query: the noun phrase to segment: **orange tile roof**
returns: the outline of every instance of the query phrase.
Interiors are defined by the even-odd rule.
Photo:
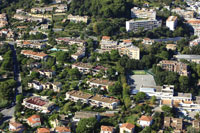
[[[162,104],[165,105],[171,105],[172,100],[162,100]]]
[[[22,53],[25,54],[39,56],[44,57],[48,55],[42,52],[35,52],[31,50],[22,50]]]
[[[102,36],[102,39],[105,40],[110,40],[110,37],[108,36]]]
[[[33,115],[27,119],[30,124],[33,124],[41,122],[42,121],[36,121],[33,119],[35,119],[39,118],[40,120],[40,116],[38,115]]]
[[[56,126],[55,131],[59,133],[66,132],[71,132],[71,129],[68,127],[57,127]]]
[[[23,43],[24,45],[31,44],[29,41],[24,41]]]
[[[13,122],[8,123],[16,128],[21,127],[23,126],[21,123]]]
[[[141,116],[140,120],[145,121],[152,121],[152,117],[150,116],[143,116],[145,115]]]
[[[126,128],[130,130],[131,130],[136,127],[134,126],[136,125],[134,125],[130,123],[125,123],[123,124],[122,124],[120,128]]]
[[[38,128],[37,131],[37,133],[50,133],[50,129],[48,128]]]
[[[127,40],[123,40],[124,43],[132,43],[132,41],[128,39]]]
[[[113,132],[114,128],[115,127],[109,126],[101,126],[101,131],[106,131]]]
[[[200,19],[191,19],[187,21],[187,23],[194,24],[200,24]]]

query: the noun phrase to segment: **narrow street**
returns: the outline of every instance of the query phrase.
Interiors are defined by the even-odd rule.
[[[14,42],[8,42],[12,51],[13,51],[13,64],[14,64],[13,68],[14,74],[14,80],[18,81],[17,82],[17,88],[15,90],[15,94],[12,105],[11,105],[9,109],[9,107],[5,109],[4,108],[1,112],[4,116],[4,120],[2,121],[6,121],[10,119],[14,116],[15,107],[16,103],[16,96],[21,93],[22,93],[21,82],[20,74],[18,65],[16,51],[14,47]]]

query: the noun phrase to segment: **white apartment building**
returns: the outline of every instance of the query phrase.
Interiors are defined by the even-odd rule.
[[[22,54],[26,56],[27,57],[28,57],[38,60],[43,60],[47,59],[48,55],[42,52],[35,52],[31,50],[22,50],[21,53]]]
[[[73,16],[71,13],[69,16],[68,14],[68,19],[73,22],[77,22],[75,23],[80,22],[88,23],[89,18],[87,17],[89,16],[82,16],[76,15],[78,16]]]
[[[131,10],[131,18],[141,18],[155,20],[156,18],[156,11],[154,9],[150,9],[144,8],[133,7]]]
[[[119,49],[120,56],[121,55],[126,55],[131,59],[141,60],[140,59],[140,49],[139,48],[135,46],[130,46],[132,47],[123,48]]]
[[[128,20],[130,21],[126,21],[126,31],[129,31],[127,32],[131,31],[136,32],[140,30],[141,29],[146,30],[144,31],[155,29],[153,28],[161,27],[162,22],[157,20]]]
[[[28,83],[28,87],[38,90],[42,90],[43,88],[43,87],[39,81],[33,80],[32,82]]]
[[[177,21],[178,22],[177,16],[169,16],[166,22],[166,28],[167,26],[170,30],[174,31],[177,25]]]
[[[33,97],[26,98],[24,99],[22,105],[26,107],[27,108],[32,109],[37,111],[41,111],[43,113],[49,113],[54,107],[54,103],[49,101],[49,100],[42,98],[38,96],[31,96]]]
[[[138,122],[139,122],[140,126],[144,127],[149,126],[151,126],[153,122],[153,118],[150,116],[143,116],[145,115],[141,116],[141,117]]]

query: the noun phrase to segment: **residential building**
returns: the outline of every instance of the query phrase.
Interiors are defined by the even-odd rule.
[[[151,126],[153,122],[153,118],[150,116],[143,116],[145,115],[141,116],[140,120],[139,118],[139,123],[142,127]]]
[[[117,49],[118,45],[118,42],[116,41],[111,40],[109,36],[103,36],[100,42],[101,51],[102,49],[104,52],[109,51],[116,49]]]
[[[31,88],[38,90],[42,90],[43,88],[42,84],[38,81],[36,80],[31,81],[33,82],[28,83],[28,87]]]
[[[77,60],[83,58],[85,55],[85,49],[86,51],[85,47],[78,47],[77,52],[71,55],[71,56],[73,60]]]
[[[183,128],[183,119],[180,118],[166,117],[164,119],[164,128],[170,128],[170,127],[177,130],[182,130]]]
[[[89,18],[87,17],[89,16],[82,16],[76,15],[78,16],[73,16],[71,13],[69,16],[68,14],[68,19],[73,22],[77,22],[75,23],[80,22],[88,23]]]
[[[53,11],[53,7],[35,7],[37,8],[32,8],[31,11],[31,13],[35,13],[38,14],[48,12],[52,12]]]
[[[111,86],[115,84],[115,82],[107,80],[108,79],[96,79],[94,78],[89,80],[88,79],[87,84],[89,84],[90,87],[99,87],[104,90],[106,89],[107,90],[109,86]]]
[[[169,50],[175,51],[177,49],[177,45],[175,44],[166,44],[166,49]]]
[[[163,69],[169,71],[175,72],[181,75],[182,76],[188,76],[189,72],[188,73],[188,68],[187,64],[177,61],[169,60],[163,60],[158,63],[160,64],[156,64],[162,68]]]
[[[88,103],[87,104],[89,103],[89,99],[93,96],[92,95],[85,93],[81,91],[74,91],[76,90],[72,91],[66,93],[66,97],[65,100],[70,100],[75,102],[80,101],[84,103]]]
[[[54,131],[56,132],[54,133],[71,133],[71,131],[70,127],[66,127],[62,126],[64,127],[56,127]]]
[[[200,45],[200,38],[196,38],[198,39],[195,39],[191,41],[190,40],[189,46],[191,47],[195,46]]]
[[[152,45],[155,41],[152,39],[148,38],[144,38],[142,42],[143,44],[148,45]]]
[[[67,5],[63,4],[60,5],[56,7],[58,8],[54,11],[57,13],[62,13],[66,12],[68,8]]]
[[[187,21],[188,25],[190,26],[194,33],[194,35],[198,36],[199,38],[200,36],[200,19],[191,19]]]
[[[100,133],[114,133],[114,127],[112,126],[106,126],[102,125],[101,128],[101,129]]]
[[[111,97],[109,98],[110,97],[105,97],[101,95],[95,94],[97,95],[93,96],[87,93],[84,93],[80,91],[74,91],[76,90],[68,92],[67,91],[65,100],[70,100],[76,102],[80,101],[84,103],[89,104],[92,106],[102,107],[106,107],[110,109],[115,109],[119,103],[119,100]]]
[[[120,133],[134,133],[135,127],[136,126],[130,123],[123,123],[120,127]]]
[[[13,132],[22,133],[24,130],[24,128],[22,124],[17,122],[11,121],[10,120],[9,127],[9,131]]]
[[[27,57],[32,58],[38,60],[46,60],[48,57],[48,55],[42,52],[35,52],[31,50],[23,50],[22,49],[21,54],[26,56]]]
[[[81,47],[85,46],[85,43],[87,43],[83,40],[76,38],[62,37],[58,37],[60,38],[56,38],[57,43],[61,43],[62,42],[66,43],[70,45],[76,44]]]
[[[32,115],[31,117],[27,118],[27,122],[29,126],[34,127],[41,126],[41,120],[39,115]]]
[[[27,48],[30,48],[41,49],[46,47],[46,43],[40,42],[32,42],[28,41],[25,41],[17,43],[17,47],[25,48],[23,47]]]
[[[194,62],[198,64],[200,64],[200,55],[191,55],[181,54],[183,55],[180,54],[178,55],[174,55],[174,59],[175,58],[180,61],[182,59],[186,60],[190,62]]]
[[[96,95],[90,98],[90,105],[96,106],[99,107],[105,107],[106,109],[106,107],[110,109],[115,109],[119,104],[119,100],[118,99],[105,97],[101,95],[96,94]]]
[[[142,29],[142,30],[146,31],[149,30],[153,30],[155,28],[161,27],[162,22],[157,20],[128,20],[130,21],[126,21],[126,29],[127,31],[131,31],[136,32]]]
[[[37,131],[37,133],[51,133],[49,128],[38,128]]]
[[[80,112],[75,112],[75,117],[74,115],[73,120],[74,122],[78,122],[82,119],[86,119],[85,118],[87,119],[88,118],[96,118],[99,122],[100,118],[100,114],[98,112],[84,111],[78,111]]]
[[[171,11],[179,15],[185,19],[187,20],[193,18],[195,18],[195,12],[193,11],[189,11],[179,8],[174,8],[176,9],[172,9]]]
[[[62,83],[60,82],[53,82],[55,83],[50,82],[46,82],[46,83],[41,84],[44,90],[50,90],[51,89],[55,92],[60,92],[62,88]]]
[[[174,31],[177,25],[178,21],[178,20],[177,16],[169,16],[167,20],[166,21],[166,28],[167,26],[170,30]]]
[[[131,18],[137,18],[150,19],[155,20],[156,18],[156,10],[152,9],[143,8],[133,7],[131,10]]]
[[[79,62],[78,63],[72,64],[72,68],[77,68],[81,73],[86,74],[93,73],[91,74],[96,75],[100,70],[104,70],[106,72],[108,68],[98,65],[94,66],[90,65],[92,64]]]
[[[42,69],[37,70],[39,69],[34,69],[30,71],[31,74],[34,70],[34,72],[38,72],[40,75],[41,76],[49,78],[53,78],[56,74],[55,71],[52,70]]]
[[[7,25],[8,25],[7,17],[5,13],[1,14],[0,15],[0,28],[2,28],[6,26]]]
[[[192,123],[192,127],[199,130],[200,128],[200,121],[198,120],[193,120]]]
[[[22,105],[26,107],[27,108],[42,112],[43,113],[47,113],[51,112],[54,108],[54,103],[49,101],[48,99],[45,99],[39,96],[32,96],[28,98],[26,98],[24,99]]]
[[[130,46],[132,47],[128,47],[119,49],[120,56],[121,55],[126,55],[131,59],[140,60],[140,49],[139,48],[135,46]]]
[[[33,63],[27,64],[27,67],[31,69],[36,68],[41,68],[42,64],[37,62]]]

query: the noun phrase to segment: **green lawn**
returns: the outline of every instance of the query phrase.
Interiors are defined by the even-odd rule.
[[[133,73],[135,75],[146,75],[147,73],[143,70],[134,70]]]
[[[52,53],[48,55],[55,57],[56,56],[56,52]]]

